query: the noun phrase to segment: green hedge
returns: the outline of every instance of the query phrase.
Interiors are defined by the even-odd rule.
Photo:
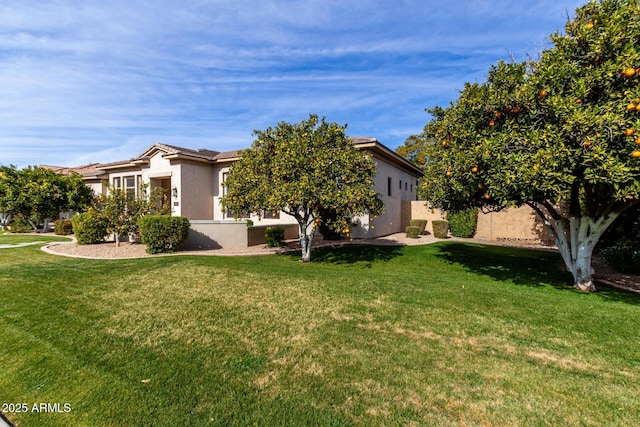
[[[419,237],[421,233],[421,228],[418,226],[414,226],[410,225],[405,228],[406,236],[409,238],[419,238]]]
[[[54,233],[57,235],[69,235],[73,233],[73,229],[72,222],[71,220],[66,219],[64,220],[56,220],[54,224]]]
[[[414,226],[419,227],[420,231],[420,235],[424,234],[426,229],[427,224],[428,220],[418,219],[414,219],[410,220],[410,226]]]
[[[107,229],[108,223],[107,219],[98,212],[90,211],[76,215],[72,219],[72,228],[78,244],[89,244],[102,243],[107,235],[108,234]]]
[[[187,217],[166,215],[149,215],[141,217],[138,223],[138,228],[141,235],[141,242],[147,246],[146,253],[171,253],[175,251],[178,246],[182,244],[187,240],[189,232],[190,224]]]
[[[275,226],[273,227],[267,227],[265,231],[265,235],[266,243],[268,247],[277,247],[282,246],[285,236],[285,228],[280,226]]]
[[[10,231],[13,233],[26,233],[33,232],[33,227],[25,220],[21,218],[17,218],[12,221],[9,225]]]
[[[452,236],[456,237],[469,238],[474,236],[476,232],[477,226],[478,211],[475,207],[458,212],[447,212],[447,219]]]
[[[432,225],[434,237],[439,238],[447,238],[448,236],[449,223],[445,220],[433,220]]]

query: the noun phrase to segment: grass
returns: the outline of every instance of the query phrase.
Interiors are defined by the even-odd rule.
[[[405,248],[356,246],[314,251],[315,263],[299,264],[298,254],[236,258],[188,256],[106,261],[65,258],[44,254],[36,245],[0,251],[0,367],[0,401],[18,403],[70,403],[70,413],[9,413],[7,418],[21,426],[225,425],[634,425],[640,417],[640,358],[636,350],[638,338],[639,297],[608,289],[591,295],[574,291],[556,253],[448,242],[431,245]],[[1,245],[9,236],[0,236]]]

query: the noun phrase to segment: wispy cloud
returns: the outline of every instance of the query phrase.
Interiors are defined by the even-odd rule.
[[[0,4],[0,164],[48,164],[71,165],[96,161],[105,162],[133,157],[156,141],[191,147],[224,150],[250,146],[253,131],[285,121],[300,121],[312,113],[326,115],[328,120],[349,124],[349,134],[375,136],[393,149],[411,134],[420,132],[429,117],[423,109],[436,105],[447,105],[467,81],[483,81],[490,65],[513,54],[520,58],[545,47],[548,35],[563,28],[566,16],[583,2],[542,0],[526,2],[477,0],[454,2],[414,0],[382,1],[305,0],[205,0],[194,2],[163,0],[151,3],[124,1],[59,1],[7,0]]]

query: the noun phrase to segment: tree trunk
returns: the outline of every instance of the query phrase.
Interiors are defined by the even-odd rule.
[[[27,221],[31,226],[33,230],[34,233],[38,231],[37,226],[31,219],[27,219]]]
[[[308,226],[305,222],[299,222],[299,234],[301,246],[301,262],[311,262],[311,252],[313,240],[315,232],[315,227],[312,228],[310,233],[307,232]]]
[[[607,216],[595,219],[590,217],[578,217],[564,218],[545,222],[562,256],[568,270],[572,273],[574,280],[574,288],[587,292],[595,292],[596,288],[593,282],[593,269],[591,264],[593,249],[604,232],[619,215],[617,211]]]
[[[47,233],[49,228],[50,219],[49,218],[45,218],[44,220],[44,224],[42,229],[42,233]]]

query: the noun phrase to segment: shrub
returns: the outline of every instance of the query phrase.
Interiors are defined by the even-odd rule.
[[[418,219],[414,219],[410,220],[410,226],[414,226],[419,227],[420,231],[420,235],[424,234],[426,229],[427,224],[428,220]]]
[[[108,221],[100,212],[90,211],[76,215],[72,219],[72,228],[78,244],[94,244],[103,242],[108,233],[107,231]]]
[[[138,221],[138,228],[141,235],[141,242],[147,246],[146,253],[171,253],[175,251],[178,246],[182,244],[187,240],[189,232],[190,224],[187,217],[166,215],[149,215],[141,217]]]
[[[640,273],[640,245],[629,240],[623,240],[599,250],[599,254],[605,262],[621,272],[630,273]]]
[[[12,221],[9,226],[11,232],[14,233],[27,233],[32,232],[34,231],[32,226],[25,220],[21,218],[17,218]]]
[[[444,220],[433,220],[432,223],[434,237],[439,238],[447,238],[448,236],[448,231],[449,225],[448,221]]]
[[[267,227],[265,231],[265,235],[266,243],[268,247],[278,247],[283,245],[285,234],[285,228],[280,226],[276,226],[274,227]]]
[[[457,212],[447,212],[447,219],[452,236],[456,237],[469,238],[475,234],[477,227],[478,210],[475,207]]]
[[[57,235],[69,235],[73,233],[73,230],[72,221],[68,219],[64,219],[66,220],[56,220],[54,224],[54,233]]]
[[[418,226],[414,226],[410,225],[405,228],[406,236],[409,238],[419,238],[419,237],[421,233],[421,228]]]

